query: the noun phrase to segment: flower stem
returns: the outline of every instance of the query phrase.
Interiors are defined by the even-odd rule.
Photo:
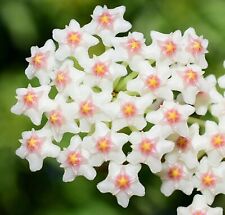
[[[199,126],[204,128],[205,126],[205,121],[194,117],[188,117],[188,123],[193,124],[194,123],[198,123],[199,125]]]
[[[131,72],[131,73],[121,80],[119,82],[115,88],[115,91],[118,92],[121,90],[125,90],[126,85],[128,81],[136,77],[138,74],[137,72]]]

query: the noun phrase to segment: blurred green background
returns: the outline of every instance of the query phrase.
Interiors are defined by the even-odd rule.
[[[185,206],[190,204],[191,199],[178,191],[168,198],[164,197],[159,191],[161,182],[158,178],[150,173],[147,167],[143,168],[140,174],[141,181],[146,187],[146,197],[132,197],[128,209],[123,209],[117,205],[116,200],[111,194],[100,194],[96,188],[96,184],[108,175],[105,167],[100,168],[98,177],[90,182],[79,176],[73,183],[62,183],[62,171],[54,159],[47,159],[42,170],[35,173],[30,173],[27,161],[17,158],[14,151],[20,146],[18,141],[22,131],[31,129],[32,125],[26,117],[13,115],[9,112],[10,108],[15,102],[15,89],[21,87],[26,87],[28,82],[24,74],[26,66],[25,57],[30,56],[30,46],[35,45],[42,46],[47,39],[51,37],[53,28],[63,28],[73,18],[83,25],[91,20],[90,15],[97,4],[106,5],[110,8],[121,5],[125,5],[127,9],[125,16],[133,25],[133,31],[140,31],[144,33],[149,44],[149,33],[150,29],[168,33],[179,28],[183,31],[191,26],[195,28],[198,34],[203,36],[209,40],[209,53],[207,57],[210,67],[205,71],[216,75],[223,74],[225,70],[222,67],[222,63],[225,58],[225,0],[116,0],[109,1],[97,0],[0,0],[0,215],[95,215],[99,214],[116,215],[125,214],[136,215],[171,215],[176,214],[176,208],[181,205]],[[214,206],[225,206],[225,196],[217,196]]]

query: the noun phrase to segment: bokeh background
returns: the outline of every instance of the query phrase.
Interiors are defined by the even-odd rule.
[[[47,159],[42,170],[35,173],[30,173],[27,161],[16,158],[15,151],[19,144],[18,140],[22,131],[31,129],[32,125],[25,116],[16,116],[10,113],[10,108],[15,102],[15,90],[19,87],[26,87],[28,82],[23,72],[27,65],[24,58],[30,56],[30,47],[34,45],[42,46],[47,39],[51,37],[53,28],[63,28],[73,18],[77,20],[83,25],[91,20],[90,15],[97,4],[106,5],[110,8],[121,5],[125,5],[127,9],[125,16],[133,25],[133,31],[140,31],[144,33],[148,43],[150,43],[149,30],[155,30],[167,33],[179,29],[183,31],[191,26],[195,28],[198,34],[203,36],[209,40],[209,53],[207,57],[210,67],[205,71],[219,76],[225,72],[221,64],[225,58],[225,0],[112,0],[105,1],[100,0],[0,0],[0,215],[95,215],[99,214],[116,215],[125,214],[134,215],[171,215],[176,214],[176,208],[181,205],[186,206],[192,202],[192,196],[188,197],[178,191],[168,198],[164,197],[159,191],[161,182],[158,177],[151,174],[147,167],[143,168],[140,174],[140,179],[147,189],[145,197],[133,197],[128,208],[123,209],[117,205],[116,200],[111,194],[100,194],[95,185],[106,177],[108,170],[104,167],[100,168],[98,177],[93,181],[89,181],[79,176],[73,183],[63,183],[61,178],[63,173],[54,159]],[[217,196],[214,206],[225,206],[225,196]]]

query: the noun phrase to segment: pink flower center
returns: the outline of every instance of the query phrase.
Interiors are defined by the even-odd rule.
[[[81,154],[78,152],[72,152],[68,154],[67,159],[67,163],[71,166],[79,166],[81,164],[82,158]]]
[[[117,176],[115,180],[115,183],[116,187],[120,189],[121,190],[126,190],[130,187],[131,183],[129,176],[125,174],[121,174]]]
[[[193,212],[192,211],[192,215],[205,215],[207,214],[203,211],[201,210],[197,210]]]
[[[108,67],[103,63],[99,62],[100,63],[96,63],[93,68],[92,71],[93,69],[93,74],[98,77],[104,77],[108,71]]]
[[[68,44],[72,46],[76,46],[80,43],[81,39],[81,36],[79,32],[69,32],[67,36],[67,40]]]
[[[146,80],[146,84],[149,89],[153,91],[158,88],[159,88],[160,84],[160,78],[159,80],[158,76],[154,75],[149,75],[151,76],[148,76]]]
[[[100,138],[97,142],[96,146],[98,151],[102,153],[108,153],[110,150],[112,146],[112,142],[111,142],[110,138],[106,137],[101,137],[103,138]]]
[[[127,44],[128,50],[132,53],[138,53],[141,49],[141,42],[135,39],[129,39]]]
[[[185,151],[188,147],[190,143],[190,141],[186,138],[182,136],[179,136],[176,141],[176,143],[175,141],[176,145],[180,150]]]
[[[63,121],[63,116],[61,112],[62,111],[60,111],[55,110],[51,112],[49,116],[49,121],[51,124],[51,125],[60,127],[61,125],[62,127]]]
[[[98,18],[98,20],[99,24],[105,28],[109,27],[112,23],[113,22],[112,15],[108,12],[103,12]]]
[[[197,54],[202,53],[203,49],[203,47],[200,40],[196,39],[195,39],[191,42],[190,47],[190,49],[192,53],[193,54]]]
[[[169,57],[171,56],[176,52],[177,48],[175,43],[171,40],[168,40],[166,41],[161,44],[161,48],[162,52],[165,56],[169,56]]]
[[[128,102],[124,104],[121,109],[123,114],[125,118],[130,118],[135,116],[137,112],[137,108],[136,107],[133,103]]]
[[[181,118],[181,116],[179,112],[175,109],[171,109],[165,112],[165,117],[166,121],[170,124],[175,124],[179,122]]]
[[[152,140],[151,140],[147,138],[145,139],[143,139],[139,145],[139,150],[140,150],[142,154],[147,155],[147,156],[155,152],[156,151],[155,146],[155,145]]]
[[[174,181],[178,181],[182,179],[183,175],[183,169],[179,166],[172,166],[174,167],[170,167],[167,173],[169,179],[173,180]]]
[[[216,184],[216,178],[214,174],[210,172],[206,172],[208,173],[203,174],[201,178],[202,185],[207,188],[211,188],[215,186]]]
[[[26,145],[29,152],[35,152],[39,151],[40,147],[42,143],[41,139],[37,136],[36,135],[32,135],[28,140],[27,138]]]
[[[41,53],[37,53],[34,57],[33,56],[31,62],[33,66],[37,69],[43,68],[46,62],[46,56],[45,54],[40,52]]]
[[[88,101],[81,102],[80,107],[80,114],[86,117],[88,117],[93,116],[93,115],[95,111],[95,107],[93,103],[91,102],[93,101],[86,100]]]
[[[225,145],[225,138],[224,134],[215,134],[211,139],[211,143],[213,147],[218,148],[224,147]]]
[[[70,77],[69,77],[67,72],[63,71],[58,71],[56,75],[55,81],[57,86],[60,87],[64,88],[69,82],[70,81]]]
[[[189,69],[186,71],[185,72],[183,77],[185,82],[190,85],[195,85],[197,83],[198,79],[198,73],[192,70],[193,69]]]
[[[30,108],[36,105],[38,100],[38,99],[37,95],[33,92],[32,91],[28,91],[23,97],[23,101],[26,106]]]

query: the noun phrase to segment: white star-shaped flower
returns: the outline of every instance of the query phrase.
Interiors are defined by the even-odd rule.
[[[173,90],[175,90],[181,92],[183,98],[185,102],[185,103],[194,105],[196,101],[196,97],[199,92],[206,91],[207,85],[207,83],[203,76],[203,72],[199,66],[197,65],[191,64],[193,65],[181,66],[175,66],[172,70],[172,77],[169,79],[168,84],[171,88]]]
[[[65,29],[54,29],[53,32],[53,39],[58,42],[59,46],[59,47],[56,52],[56,58],[62,61],[63,60],[70,56],[71,56],[75,57],[78,61],[85,62],[85,59],[88,59],[89,55],[88,54],[88,49],[92,46],[98,44],[99,40],[85,31],[84,29],[80,27],[80,25],[77,21],[73,20],[71,20],[68,26],[65,26]]]
[[[145,43],[145,39],[143,34],[138,32],[133,32],[128,34],[129,35],[125,37],[115,38],[113,41],[113,45],[115,48],[115,50],[119,59],[128,63],[131,69],[137,72],[139,72],[148,67],[149,63],[146,61],[150,58],[150,53],[148,48]]]
[[[194,184],[197,189],[197,190],[201,191],[202,195],[205,196],[206,202],[211,205],[213,202],[216,195],[221,194],[219,193],[225,194],[225,185],[224,187],[225,179],[225,162],[221,162],[218,166],[212,165],[206,157],[203,157],[197,167],[193,181]]]
[[[111,46],[112,44],[112,39],[119,33],[127,32],[131,27],[131,25],[128,21],[124,20],[123,16],[125,12],[125,8],[124,6],[120,6],[113,9],[108,9],[107,6],[102,7],[97,5],[93,12],[92,19],[92,21],[88,24],[84,26],[84,29],[91,34],[98,35],[102,40],[105,46]]]
[[[29,79],[33,79],[31,78],[36,77],[38,78],[41,85],[49,83],[51,74],[56,66],[57,66],[57,63],[55,59],[55,45],[53,41],[54,40],[48,39],[50,40],[47,40],[43,47],[40,48],[36,46],[31,47],[31,57],[27,58],[26,57],[26,61],[30,63],[29,64],[25,71],[25,73],[28,78]]]
[[[154,31],[149,32],[152,39],[152,43],[149,47],[149,51],[151,52],[151,58],[156,60],[158,62],[165,63],[169,65],[170,65],[176,62],[181,62],[183,57],[181,54],[182,50],[182,38],[181,31],[178,30],[169,34],[165,34]]]
[[[60,148],[52,143],[52,136],[50,130],[45,129],[37,130],[32,129],[31,131],[26,131],[22,133],[21,146],[16,150],[16,154],[23,159],[27,159],[29,163],[30,169],[32,171],[37,171],[41,169],[43,165],[43,160],[47,157],[51,157],[56,158],[60,152]]]
[[[204,39],[203,36],[198,36],[193,28],[189,28],[184,32],[183,39],[184,53],[182,53],[184,59],[183,63],[186,64],[190,63],[194,63],[198,65],[202,68],[204,69],[207,68],[208,64],[205,58],[205,54],[208,53],[207,48],[208,44],[208,40]]]
[[[113,90],[113,83],[116,79],[126,75],[127,73],[126,67],[118,63],[115,62],[117,62],[116,55],[115,51],[113,49],[109,49],[101,55],[99,56],[93,56],[93,58],[88,61],[88,60],[82,65],[85,71],[86,76],[85,74],[84,84],[86,84],[91,87],[96,86],[98,86],[102,90],[112,92]]]
[[[162,98],[166,100],[172,100],[173,98],[173,94],[171,89],[172,88],[168,86],[168,80],[171,75],[169,66],[165,65],[159,65],[155,68],[154,68],[149,65],[148,68],[146,65],[145,69],[139,71],[138,77],[127,82],[127,90],[133,92],[138,92],[141,96],[147,94],[151,94],[154,99],[157,98]]]
[[[80,131],[75,121],[78,110],[78,106],[75,102],[67,103],[65,99],[62,95],[58,94],[53,101],[51,106],[47,112],[45,113],[48,119],[47,123],[46,123],[45,127],[50,129],[54,138],[57,142],[60,142],[62,138],[64,133],[69,132],[74,134],[79,132]]]
[[[187,168],[187,167],[179,158],[177,154],[174,154],[174,156],[165,156],[165,163],[164,161],[162,170],[159,174],[160,177],[162,181],[161,190],[162,193],[166,196],[170,196],[175,190],[179,190],[183,191],[186,195],[190,195],[192,192],[194,188],[193,181],[193,172],[192,170]]]
[[[80,85],[83,80],[85,73],[84,72],[79,70],[74,67],[74,63],[73,61],[68,59],[69,60],[66,60],[56,69],[52,75],[53,84],[55,85],[58,92],[63,95],[67,98],[67,97],[71,96],[72,93],[71,92]]]
[[[152,99],[151,95],[147,95],[140,97],[130,96],[127,94],[123,92],[119,92],[115,101],[112,102],[104,107],[105,112],[107,112],[112,118],[112,130],[118,131],[119,130],[125,127],[129,126],[134,127],[139,130],[142,130],[147,124],[146,119],[145,121],[144,115],[146,108],[150,106],[152,103]]]
[[[126,134],[122,133],[117,133],[111,130],[107,127],[105,123],[101,122],[97,122],[95,126],[95,132],[90,136],[85,137],[83,140],[84,148],[86,148],[90,153],[90,161],[93,165],[94,166],[101,166],[103,162],[108,161],[112,161],[116,163],[121,164],[126,160],[126,157],[122,149],[123,145],[128,142],[128,137]]]
[[[76,118],[79,119],[79,127],[81,132],[89,132],[91,128],[91,126],[95,124],[96,122],[103,121],[109,122],[110,121],[110,117],[106,114],[103,108],[108,104],[110,103],[112,97],[110,92],[103,92],[97,93],[93,92],[93,90],[85,85],[83,85],[73,91],[73,93],[72,97],[77,105],[78,105],[78,110]]]
[[[65,170],[63,177],[63,181],[66,182],[70,182],[74,180],[77,176],[82,175],[88,179],[88,180],[92,180],[94,179],[96,175],[96,171],[95,170],[90,163],[89,159],[90,155],[89,151],[84,149],[82,145],[83,144],[81,138],[78,136],[73,136],[71,140],[69,146],[62,151],[60,153],[57,159],[59,163],[61,163],[60,167],[64,168]]]
[[[145,132],[132,132],[129,138],[129,142],[131,142],[132,152],[128,154],[127,159],[128,162],[132,164],[136,164],[141,163],[147,164],[153,173],[155,173],[160,172],[162,168],[161,159],[163,155],[173,150],[174,144],[173,142],[164,139],[168,137],[169,134],[168,131],[163,130],[158,126],[153,126],[149,131]]]
[[[11,109],[11,112],[18,115],[23,114],[29,117],[34,124],[36,125],[40,125],[42,119],[42,115],[51,105],[51,101],[48,96],[48,95],[50,91],[51,87],[47,85],[43,85],[39,87],[32,87],[29,84],[27,88],[18,88],[16,91],[17,96],[16,97],[18,101],[17,102]]]
[[[158,110],[150,112],[147,114],[146,119],[148,122],[155,124],[163,126],[162,127],[166,126],[170,128],[171,129],[171,133],[173,132],[177,133],[182,136],[187,136],[188,134],[188,129],[187,122],[188,116],[189,116],[194,113],[195,110],[193,106],[187,105],[181,105],[177,103],[168,101],[164,101],[163,103]]]
[[[205,197],[201,195],[195,195],[193,200],[192,204],[187,207],[178,207],[177,210],[177,215],[212,215],[223,215],[223,209],[218,207],[214,208],[209,207],[206,200],[205,201]]]
[[[208,159],[211,164],[219,165],[218,164],[225,158],[225,126],[224,122],[220,121],[220,123],[218,124],[212,121],[206,121],[205,126],[205,133],[201,142],[202,148],[202,150],[204,150],[208,156]]]
[[[110,161],[108,175],[105,180],[97,184],[97,188],[101,191],[99,192],[105,193],[109,192],[116,196],[118,204],[125,208],[126,207],[128,206],[130,197],[134,195],[139,196],[144,196],[145,192],[145,189],[143,185],[139,182],[138,173],[141,169],[141,165],[133,165],[129,164],[125,165],[121,165],[111,162]]]
[[[198,148],[198,144],[202,144],[202,139],[200,135],[199,134],[199,125],[196,123],[190,126],[189,129],[189,131],[187,136],[181,136],[177,134],[175,134],[171,135],[169,139],[173,141],[175,144],[174,150],[166,156],[168,157],[177,155],[179,158],[179,159],[183,161],[186,166],[190,169],[191,169],[195,168],[198,164],[198,152],[201,150]]]

